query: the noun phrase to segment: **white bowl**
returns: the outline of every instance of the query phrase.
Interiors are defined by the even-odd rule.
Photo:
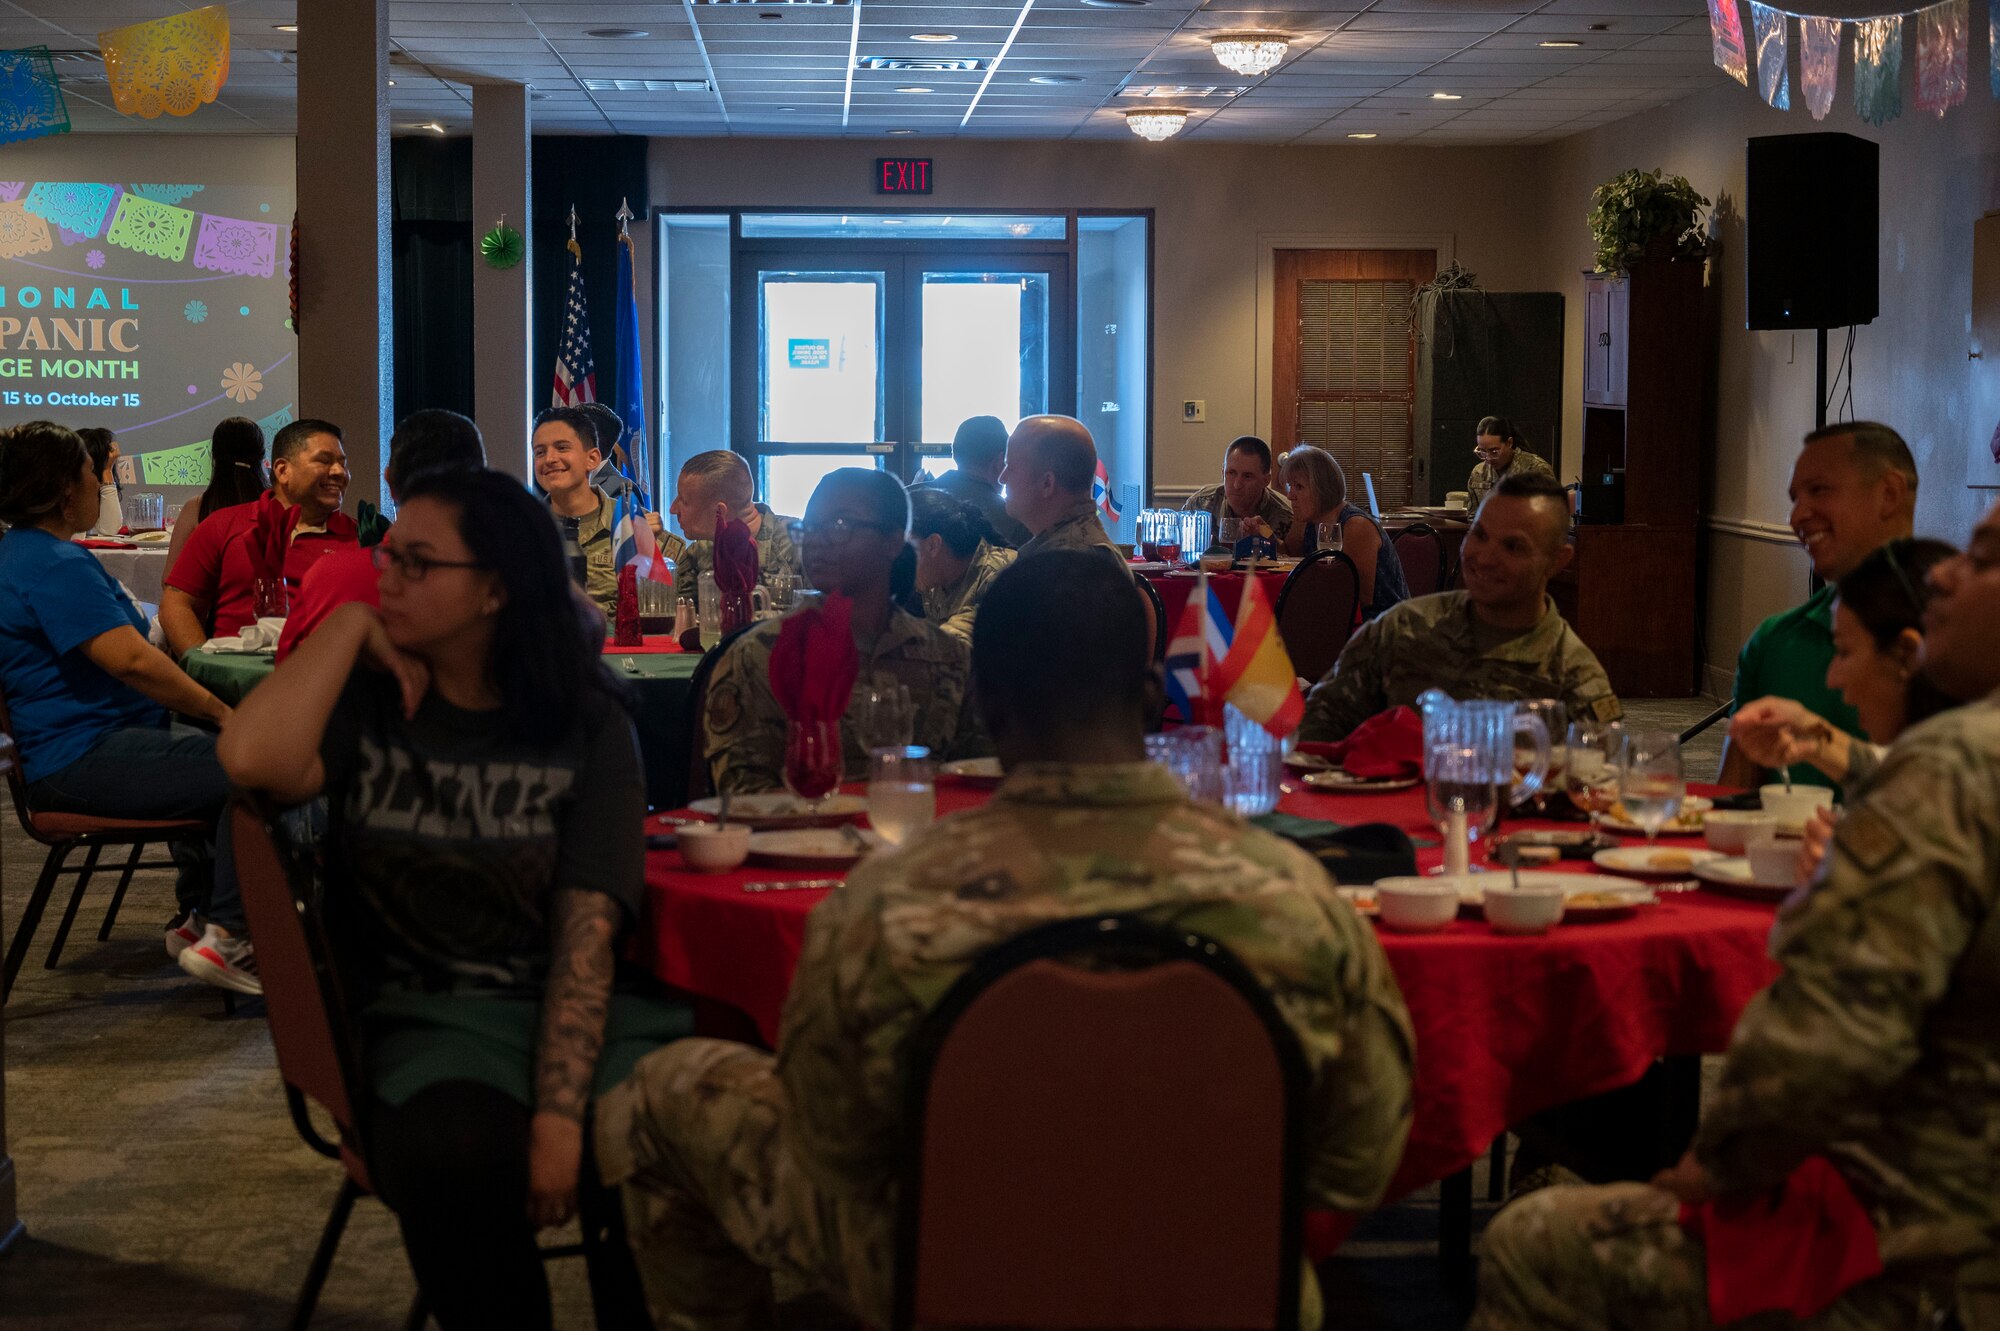
[[[1392,878],[1376,883],[1376,895],[1380,920],[1388,927],[1407,932],[1428,932],[1442,929],[1457,916],[1461,898],[1457,885],[1410,878]]]
[[[1558,888],[1524,888],[1517,890],[1508,885],[1485,888],[1482,898],[1485,919],[1496,932],[1508,934],[1533,934],[1547,931],[1562,919],[1567,894]]]
[[[741,865],[749,855],[751,830],[747,824],[732,823],[725,826],[710,824],[685,824],[677,830],[678,847],[684,862],[698,872],[723,872]]]
[[[1715,851],[1733,855],[1742,854],[1748,837],[1759,827],[1775,827],[1778,821],[1775,815],[1759,810],[1712,810],[1704,815],[1704,833],[1708,846]]]
[[[1763,811],[1775,816],[1780,825],[1795,828],[1804,826],[1816,809],[1830,806],[1833,801],[1833,791],[1824,787],[1794,784],[1789,794],[1783,784],[1769,784],[1759,788]]]
[[[1763,886],[1788,886],[1796,883],[1797,862],[1800,846],[1799,841],[1779,839],[1772,835],[1760,834],[1746,842],[1744,853],[1754,883]]]

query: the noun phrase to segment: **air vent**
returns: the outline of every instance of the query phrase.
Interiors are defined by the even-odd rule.
[[[582,79],[583,88],[593,92],[640,92],[659,93],[668,92],[697,93],[709,91],[709,83],[703,80],[610,79],[596,78]]]
[[[1214,97],[1232,98],[1246,93],[1249,88],[1237,86],[1141,85],[1134,85],[1120,89],[1116,95],[1123,97],[1174,100]]]
[[[989,66],[990,60],[975,57],[867,56],[857,60],[856,68],[868,70],[935,73],[940,72],[982,72]]]

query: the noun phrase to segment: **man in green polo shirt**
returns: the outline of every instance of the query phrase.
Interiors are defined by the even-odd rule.
[[[1825,680],[1833,655],[1834,584],[1883,543],[1912,535],[1918,477],[1910,450],[1897,431],[1876,422],[1858,421],[1832,424],[1808,435],[1792,472],[1790,522],[1823,585],[1799,606],[1766,619],[1741,649],[1733,692],[1733,708],[1768,695],[1792,699],[1851,735],[1861,735],[1857,714]],[[1719,783],[1753,789],[1774,776],[1726,741]],[[1791,770],[1793,782],[1826,785],[1834,783],[1802,763]]]

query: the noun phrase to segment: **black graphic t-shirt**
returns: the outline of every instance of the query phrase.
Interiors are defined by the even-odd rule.
[[[639,915],[643,889],[643,785],[634,730],[626,713],[609,696],[588,689],[577,727],[554,746],[540,749],[512,735],[502,712],[465,712],[430,694],[406,721],[395,683],[366,669],[355,672],[329,723],[322,746],[330,820],[327,902],[349,945],[365,954],[367,982],[429,991],[462,990],[540,995],[550,956],[549,907],[558,888],[601,891],[622,905],[628,923]]]

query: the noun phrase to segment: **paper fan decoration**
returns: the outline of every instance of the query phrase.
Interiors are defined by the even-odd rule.
[[[502,270],[509,269],[520,264],[525,256],[525,242],[521,232],[507,224],[503,218],[496,226],[482,237],[480,243],[482,257],[489,267]]]
[[[227,11],[222,5],[212,6],[100,33],[99,42],[117,111],[151,119],[163,114],[190,116],[201,105],[215,101],[230,71],[230,32]]]

